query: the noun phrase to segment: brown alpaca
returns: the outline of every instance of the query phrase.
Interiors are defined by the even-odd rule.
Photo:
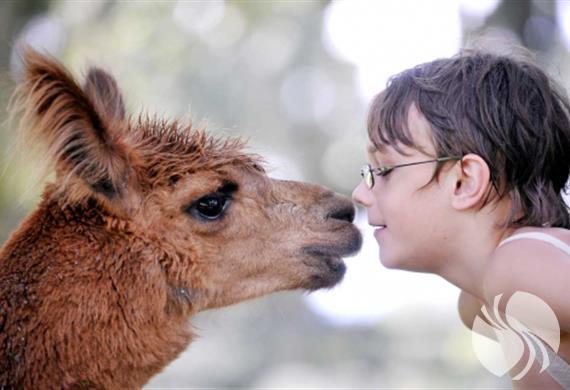
[[[202,310],[220,307],[281,290],[302,289],[312,290],[333,286],[341,280],[345,269],[341,257],[358,251],[362,238],[352,222],[354,211],[351,201],[317,185],[268,179],[257,156],[246,154],[240,141],[218,139],[174,121],[126,118],[121,94],[112,76],[96,68],[89,70],[82,88],[59,63],[30,49],[24,53],[25,77],[15,96],[15,107],[22,112],[22,129],[48,149],[46,160],[56,172],[55,182],[46,186],[41,202],[0,250],[0,388],[46,389],[51,388],[93,388],[124,389],[141,387],[188,346],[192,338],[188,318]]]

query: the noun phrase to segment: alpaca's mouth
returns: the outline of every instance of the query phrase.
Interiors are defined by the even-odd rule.
[[[346,271],[346,266],[341,258],[355,253],[360,249],[362,242],[362,237],[358,229],[354,225],[350,224],[350,232],[345,237],[345,242],[342,244],[326,245],[320,244],[307,246],[303,248],[302,252],[304,257],[303,263],[311,268],[312,273],[303,287],[312,291],[322,288],[327,288],[332,287],[341,281]]]
[[[302,262],[309,267],[311,271],[311,273],[302,287],[312,291],[323,288],[329,288],[339,283],[343,278],[346,271],[346,266],[341,257],[337,257],[324,254],[320,254],[315,253]]]

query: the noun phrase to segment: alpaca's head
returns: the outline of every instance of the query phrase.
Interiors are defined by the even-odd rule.
[[[129,233],[142,236],[151,245],[161,249],[164,256],[158,259],[170,289],[170,295],[191,311],[222,306],[280,290],[301,288],[310,290],[332,286],[341,280],[345,269],[341,257],[356,252],[361,244],[361,236],[353,224],[354,210],[350,201],[320,186],[271,179],[266,175],[259,157],[244,152],[242,142],[216,138],[177,122],[152,119],[132,119],[126,115],[120,91],[112,77],[99,69],[90,69],[82,86],[78,85],[63,67],[51,59],[32,51],[24,54],[25,77],[14,104],[23,111],[23,128],[38,141],[47,146],[48,158],[57,172],[53,195],[64,205],[92,204],[102,209],[120,225],[128,226]]]

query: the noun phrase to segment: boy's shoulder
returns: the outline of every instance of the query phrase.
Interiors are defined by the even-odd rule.
[[[505,299],[501,300],[501,306],[505,305],[509,297],[517,292],[526,292],[537,296],[551,306],[556,314],[565,313],[563,321],[570,325],[570,311],[568,305],[568,296],[570,292],[570,255],[548,242],[536,239],[523,238],[507,242],[496,249],[487,264],[483,286],[486,303],[492,305],[495,298],[502,293]],[[514,232],[512,236],[522,233],[544,233],[561,241],[570,246],[570,230],[555,228],[523,228]]]

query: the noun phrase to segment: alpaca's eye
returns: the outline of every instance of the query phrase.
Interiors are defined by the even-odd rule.
[[[199,200],[196,206],[197,211],[203,216],[209,218],[216,218],[224,211],[227,200],[222,196],[216,194],[216,195],[205,197]]]
[[[190,214],[201,219],[210,220],[215,220],[220,218],[229,205],[230,199],[227,194],[220,192],[216,192],[203,197],[194,202],[188,209]]]

